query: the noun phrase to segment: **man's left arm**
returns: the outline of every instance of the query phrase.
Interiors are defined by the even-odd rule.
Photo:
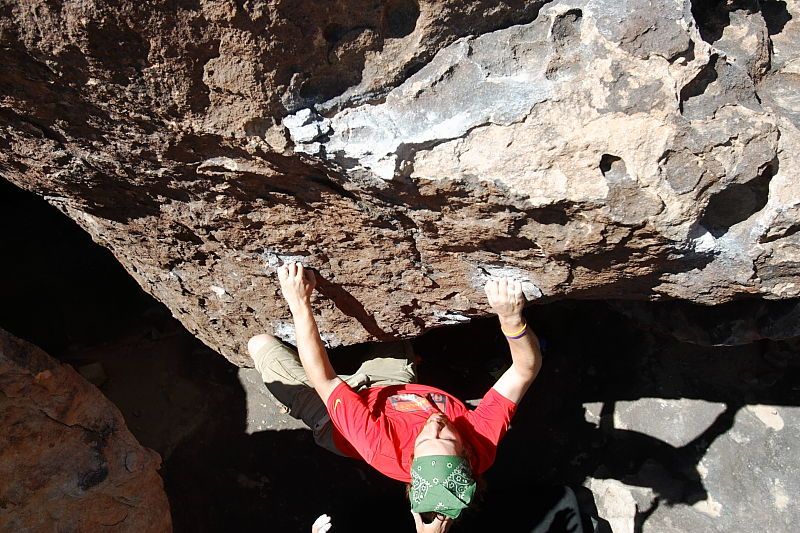
[[[502,278],[489,280],[486,284],[485,290],[490,305],[498,316],[502,330],[507,339],[512,357],[512,365],[498,380],[493,387],[501,395],[514,403],[518,404],[538,374],[542,361],[540,346],[536,336],[527,325],[522,315],[525,301],[520,282]]]

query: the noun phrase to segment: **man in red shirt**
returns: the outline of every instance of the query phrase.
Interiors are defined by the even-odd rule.
[[[418,531],[443,532],[469,503],[475,490],[474,474],[482,474],[494,462],[497,445],[507,430],[517,405],[535,378],[541,365],[541,355],[537,339],[522,317],[525,300],[520,283],[503,278],[488,280],[485,289],[489,304],[498,317],[511,351],[512,365],[486,394],[475,410],[469,410],[461,401],[436,388],[413,383],[415,379],[410,350],[400,356],[371,358],[351,377],[338,376],[333,369],[317,329],[310,302],[315,283],[314,273],[295,262],[279,267],[278,274],[282,291],[294,319],[297,347],[297,354],[270,335],[262,334],[249,339],[248,350],[269,389],[294,417],[301,419],[313,429],[316,442],[335,453],[363,460],[385,475],[410,484],[411,505]],[[435,519],[426,524],[422,517]]]

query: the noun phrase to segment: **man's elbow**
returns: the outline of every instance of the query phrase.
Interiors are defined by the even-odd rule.
[[[541,365],[540,361],[536,361],[529,363],[515,363],[513,366],[519,378],[526,382],[530,382],[534,381],[539,372]]]
[[[315,390],[322,400],[325,405],[327,405],[330,396],[336,388],[342,381],[338,376],[333,379],[327,380],[322,380],[318,382],[313,384]]]

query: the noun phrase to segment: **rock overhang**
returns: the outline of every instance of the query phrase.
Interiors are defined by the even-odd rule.
[[[358,12],[357,1],[302,16],[279,1],[248,8],[210,1],[201,8],[147,13],[137,7],[81,9],[71,4],[59,13],[40,7],[42,25],[68,23],[75,31],[35,40],[27,8],[18,5],[4,23],[6,43],[13,51],[3,86],[4,177],[48,198],[111,250],[142,286],[162,301],[193,332],[236,364],[249,364],[243,349],[247,336],[267,329],[291,339],[291,324],[273,274],[280,261],[300,259],[319,273],[321,290],[317,305],[321,330],[330,345],[415,336],[429,329],[488,314],[481,287],[489,275],[505,274],[524,281],[529,299],[588,298],[675,299],[711,304],[747,297],[780,299],[798,297],[796,213],[797,128],[792,103],[776,80],[792,76],[794,22],[785,22],[781,31],[758,11],[734,10],[721,31],[690,2],[680,0],[611,2],[507,2],[482,17],[480,1],[465,11],[459,2],[396,2]],[[118,56],[99,53],[95,31],[126,46]],[[782,46],[766,63],[762,54],[772,41]],[[736,46],[741,34],[759,46]],[[157,14],[170,24],[146,25]]]

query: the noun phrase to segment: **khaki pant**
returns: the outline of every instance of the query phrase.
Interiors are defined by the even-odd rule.
[[[317,444],[339,455],[343,455],[333,443],[333,427],[325,405],[311,385],[295,350],[276,340],[276,342],[266,345],[253,356],[255,367],[261,374],[266,386],[276,399],[287,408],[291,416],[304,422],[312,431]],[[378,344],[370,349],[368,358],[352,376],[340,376],[350,387],[357,391],[372,387],[412,383],[416,381],[411,344],[407,341]]]

